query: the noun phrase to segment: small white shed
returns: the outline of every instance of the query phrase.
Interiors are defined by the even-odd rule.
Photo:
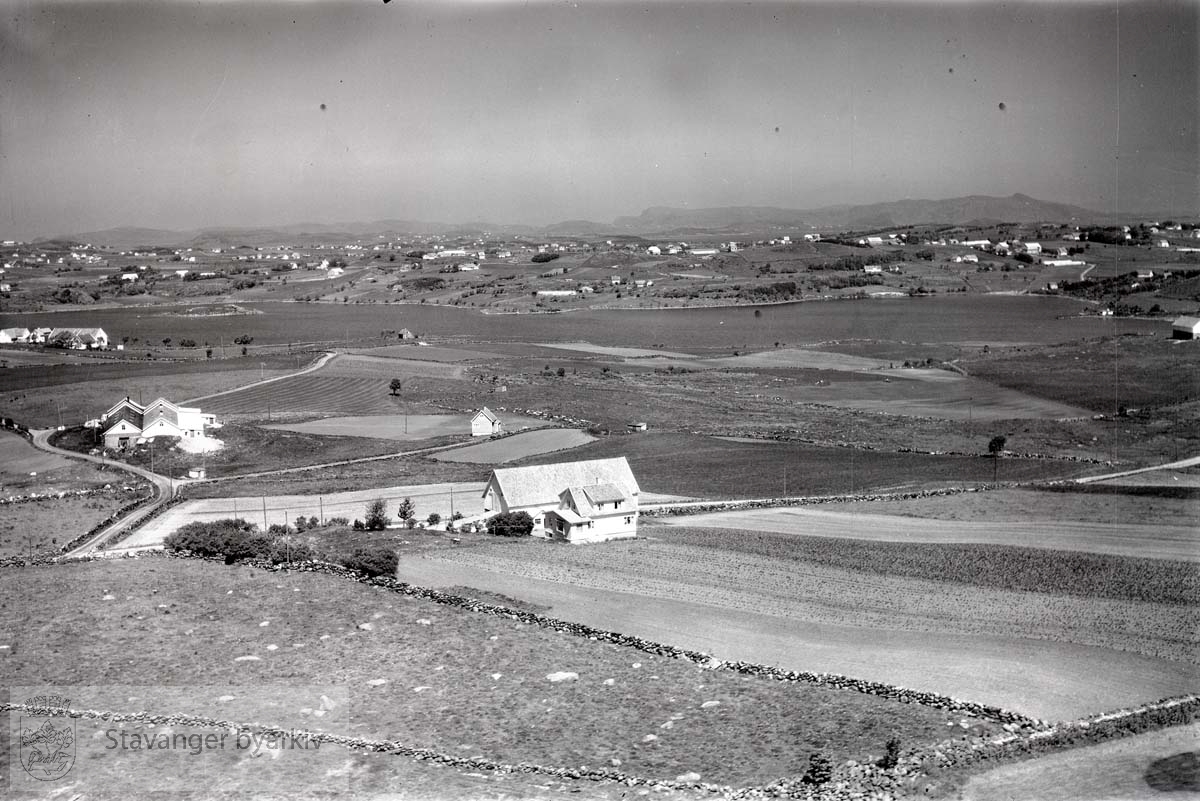
[[[503,433],[503,424],[495,414],[486,407],[482,407],[471,419],[471,430],[472,436],[490,436]]]

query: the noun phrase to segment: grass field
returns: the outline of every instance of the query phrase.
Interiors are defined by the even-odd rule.
[[[400,577],[429,586],[473,586],[549,607],[554,616],[708,652],[726,660],[746,660],[790,669],[840,673],[997,705],[1046,719],[1069,719],[1103,710],[1191,691],[1196,683],[1196,666],[1127,652],[1026,637],[951,634],[936,630],[917,632],[857,625],[853,596],[840,614],[855,618],[849,625],[833,625],[769,613],[761,597],[749,598],[750,611],[724,606],[725,593],[713,590],[711,575],[700,588],[689,588],[669,575],[651,585],[624,561],[594,569],[563,571],[547,578],[530,577],[543,568],[525,558],[522,565],[487,559],[450,559],[456,552],[426,555],[401,562]],[[759,576],[751,571],[739,578],[738,591],[753,593]],[[568,550],[609,551],[604,547]]]
[[[983,483],[992,481],[993,459],[876,452],[768,441],[739,442],[693,434],[650,434],[607,437],[574,450],[572,458],[585,459],[627,456],[642,488],[659,493],[720,498],[776,497],[786,494],[795,495],[863,493],[881,489],[898,490],[934,485]],[[1081,471],[1077,465],[1033,460],[1006,460],[998,474],[1002,481],[1030,480],[1073,475]],[[557,460],[552,457],[533,457],[524,463],[545,463]]]
[[[521,549],[482,547],[438,554],[437,558],[526,577],[577,584],[601,590],[629,591],[658,598],[670,598],[825,625],[900,632],[1010,637],[1124,650],[1156,658],[1200,661],[1197,651],[1200,609],[1196,606],[1061,595],[1049,589],[1040,592],[1011,590],[905,575],[902,569],[886,573],[824,563],[802,557],[791,559],[735,547],[712,547],[711,539],[701,546],[669,539],[611,543],[595,548],[555,547],[542,542],[524,542]],[[1200,677],[1200,668],[1189,664],[1182,674]]]
[[[687,527],[707,527],[778,533],[787,536],[811,536],[905,543],[961,544],[967,543],[1061,550],[1114,555],[1200,562],[1200,532],[1192,525],[1167,526],[1160,524],[1077,522],[1047,513],[1041,520],[1011,521],[1006,518],[968,521],[913,517],[844,510],[839,506],[776,508],[707,513],[677,518],[666,522]]]
[[[137,483],[129,474],[89,463],[69,459],[35,449],[26,439],[12,432],[0,431],[0,495],[54,494],[60,492],[101,487],[107,484],[123,485]]]
[[[12,684],[101,685],[128,683],[130,657],[136,654],[137,672],[162,685],[252,687],[257,684],[336,685],[348,691],[350,733],[428,747],[450,754],[557,765],[608,765],[618,759],[624,772],[671,778],[692,770],[711,782],[750,783],[804,772],[809,754],[819,749],[837,760],[878,756],[891,735],[911,744],[938,741],[959,718],[925,707],[888,702],[858,693],[751,679],[444,606],[381,592],[320,574],[270,574],[249,568],[175,560],[112,562],[22,572],[22,582],[0,582],[0,604],[28,609],[28,624],[5,635],[7,677]],[[574,671],[579,679],[554,684],[545,677],[557,671]],[[220,716],[236,717],[237,709],[219,709]]]
[[[886,515],[966,521],[998,521],[1033,523],[1049,520],[1071,521],[1082,523],[1160,525],[1174,527],[1200,526],[1200,503],[1196,499],[1140,495],[1119,492],[1047,491],[1032,489],[1002,489],[984,492],[890,501],[867,501],[839,504],[833,511],[853,514]]]
[[[25,368],[11,371],[0,371],[0,378],[9,378],[32,369],[12,386],[0,391],[0,412],[32,427],[80,424],[100,415],[125,396],[147,403],[161,396],[179,402],[295,371],[296,360],[284,356],[261,360],[269,369],[261,367],[258,360],[238,359],[185,363],[140,363],[54,368]],[[207,403],[200,407],[208,411]]]
[[[543,429],[517,434],[497,440],[480,443],[437,453],[430,457],[440,461],[446,461],[481,464],[501,464],[532,456],[557,452],[560,461],[571,457],[560,452],[578,447],[594,441],[595,437],[575,429]]]
[[[135,549],[160,545],[166,536],[187,523],[232,518],[243,518],[263,528],[278,524],[292,524],[297,516],[315,517],[323,521],[333,517],[344,517],[351,520],[364,518],[367,504],[374,499],[384,499],[390,515],[394,516],[401,501],[409,497],[415,504],[415,514],[419,520],[425,520],[431,512],[436,512],[444,519],[450,519],[455,511],[468,517],[482,513],[483,482],[389,486],[351,492],[306,495],[230,496],[189,501],[175,506],[150,522],[120,544],[123,549]]]
[[[17,504],[10,504],[0,507],[0,559],[12,556],[29,556],[39,553],[54,551],[77,536],[86,532],[122,506],[140,496],[136,489],[124,490],[119,486],[108,492],[86,496],[69,496],[62,498],[41,499]]]
[[[261,426],[267,428],[330,436],[370,437],[397,440],[418,440],[435,437],[466,436],[470,434],[470,415],[426,414],[393,415],[384,415],[337,417],[325,418],[299,423]],[[517,431],[524,428],[536,428],[548,425],[542,419],[521,415],[499,413],[498,415],[507,431]]]
[[[1013,799],[1037,799],[1041,801],[1097,801],[1101,799],[1121,800],[1164,798],[1181,801],[1200,798],[1200,774],[1196,769],[1200,726],[1193,724],[1139,735],[1115,741],[1054,754],[999,767],[972,777],[961,792],[964,801],[1009,801]]]

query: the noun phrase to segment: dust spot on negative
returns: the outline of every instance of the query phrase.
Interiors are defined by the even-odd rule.
[[[779,126],[775,126],[774,130],[776,133],[780,132],[780,128]]]
[[[1000,102],[998,105],[999,110],[1004,111],[1007,109],[1006,105],[1004,102]]]
[[[320,106],[320,110],[325,111],[326,109],[326,105],[325,103],[321,103]]]

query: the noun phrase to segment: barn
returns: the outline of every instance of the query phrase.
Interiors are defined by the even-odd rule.
[[[1172,339],[1186,339],[1191,340],[1200,339],[1200,318],[1187,316],[1176,318],[1172,325]]]
[[[638,510],[639,486],[625,457],[532,466],[495,469],[489,479],[483,494],[485,513],[527,512],[534,520],[533,535],[572,543],[590,543],[636,537]]]

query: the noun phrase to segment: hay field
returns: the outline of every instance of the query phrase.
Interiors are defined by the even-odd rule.
[[[375,489],[327,494],[223,497],[188,501],[173,507],[124,540],[116,550],[136,550],[159,547],[165,537],[187,523],[240,517],[262,527],[278,524],[290,524],[299,516],[327,519],[331,517],[363,518],[367,504],[374,499],[385,499],[390,514],[394,515],[401,501],[406,497],[413,499],[419,519],[424,519],[433,511],[448,519],[455,511],[469,517],[483,513],[483,483],[461,482],[455,483],[391,486]]]
[[[570,449],[593,442],[596,438],[578,429],[544,429],[521,433],[512,436],[433,454],[431,458],[442,461],[483,464],[501,464],[532,456],[546,454]]]
[[[914,632],[819,623],[715,605],[706,592],[697,600],[666,593],[651,592],[638,577],[606,570],[565,569],[554,579],[530,577],[531,570],[512,571],[491,560],[444,559],[442,554],[402,561],[399,577],[428,586],[473,586],[551,608],[550,615],[711,653],[724,660],[747,660],[797,670],[839,673],[1001,706],[1046,719],[1071,719],[1098,711],[1191,691],[1198,679],[1195,666],[1126,652],[1016,636],[958,635],[936,632]],[[743,586],[753,586],[755,578],[749,571],[740,580]],[[608,545],[562,549],[608,551]],[[592,586],[603,579],[609,587]]]
[[[933,518],[837,511],[820,507],[761,509],[709,513],[663,520],[668,525],[740,529],[806,536],[845,538],[874,541],[938,543],[982,543],[1200,562],[1200,530],[1190,525],[1082,522],[1055,519],[1049,515],[1041,520],[941,520]]]
[[[398,440],[419,440],[453,435],[466,436],[470,434],[470,415],[426,414],[393,414],[387,415],[333,417],[292,424],[268,424],[260,427],[321,435],[367,437]],[[538,418],[515,414],[497,413],[506,429],[512,431],[539,428],[549,424]],[[534,450],[528,453],[540,453],[545,451]]]
[[[821,749],[836,761],[877,757],[891,735],[913,744],[939,741],[960,718],[926,707],[889,702],[859,693],[754,679],[484,615],[390,593],[321,574],[274,574],[251,568],[185,560],[114,560],[21,572],[21,582],[0,582],[0,603],[28,609],[28,624],[5,634],[7,679],[14,685],[86,686],[128,684],[132,674],[153,676],[157,685],[197,688],[189,706],[207,708],[213,686],[227,684],[233,697],[261,685],[334,686],[348,694],[350,735],[392,739],[454,755],[570,766],[615,764],[632,774],[671,778],[693,770],[708,781],[748,784],[802,773],[813,750]],[[211,715],[234,720],[256,710],[218,704]],[[404,774],[407,761],[380,755],[373,758]],[[553,683],[546,677],[561,670],[577,673],[577,680]],[[154,702],[150,697],[125,700],[125,712]]]
[[[10,479],[27,476],[31,473],[42,473],[69,466],[73,463],[64,457],[38,450],[23,437],[10,431],[0,431],[0,481],[6,482]]]
[[[1040,801],[1085,801],[1146,799],[1162,797],[1177,801],[1200,799],[1200,776],[1195,768],[1200,732],[1200,723],[1142,734],[1111,742],[1066,751],[999,767],[972,777],[961,792],[964,801],[1010,801],[1014,799],[1036,799]]]

